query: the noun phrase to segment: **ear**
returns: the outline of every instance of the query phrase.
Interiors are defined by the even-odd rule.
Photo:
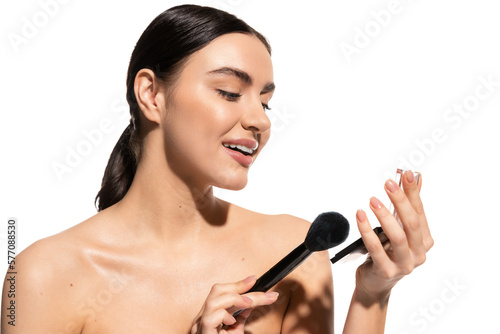
[[[160,124],[161,118],[161,114],[164,103],[162,103],[163,99],[163,90],[155,76],[154,72],[149,69],[141,69],[136,75],[134,83],[134,90],[137,102],[144,115],[149,121]]]

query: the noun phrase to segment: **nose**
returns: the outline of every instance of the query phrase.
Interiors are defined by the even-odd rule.
[[[262,133],[270,129],[271,125],[271,122],[265,111],[259,98],[258,101],[252,103],[242,117],[241,122],[244,129],[252,131],[257,134]]]

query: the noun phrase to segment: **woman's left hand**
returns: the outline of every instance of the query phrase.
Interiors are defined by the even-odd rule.
[[[356,273],[356,291],[363,296],[372,300],[381,300],[388,297],[392,288],[400,279],[409,274],[417,267],[425,262],[427,251],[432,247],[434,242],[431,235],[419,193],[421,188],[422,178],[418,184],[412,171],[407,171],[403,176],[403,190],[394,181],[388,180],[385,185],[385,189],[402,223],[403,229],[391,212],[376,198],[372,197],[370,201],[370,207],[379,221],[389,241],[383,245],[372,229],[365,213],[360,209],[356,215],[359,230],[365,245],[370,255],[366,262],[359,267]]]

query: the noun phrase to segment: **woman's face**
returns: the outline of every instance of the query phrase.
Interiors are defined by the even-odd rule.
[[[165,109],[162,113],[161,126],[163,133],[167,162],[174,171],[184,179],[196,185],[210,185],[233,190],[241,189],[246,185],[248,169],[270,137],[270,121],[265,111],[274,91],[272,62],[269,53],[261,41],[254,36],[240,33],[232,33],[218,37],[202,49],[196,52],[189,58],[165,103]]]

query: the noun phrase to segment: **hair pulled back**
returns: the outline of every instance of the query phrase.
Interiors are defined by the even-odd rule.
[[[140,70],[146,68],[152,70],[157,78],[161,80],[168,87],[173,85],[183,65],[190,55],[203,47],[216,38],[222,35],[235,32],[245,33],[253,35],[260,39],[271,54],[271,49],[266,39],[243,21],[231,14],[214,8],[191,5],[182,5],[168,9],[156,17],[145,30],[139,39],[132,53],[127,74],[127,90],[126,97],[130,108],[131,120],[119,139],[111,154],[103,176],[101,188],[95,199],[98,211],[103,210],[121,200],[126,194],[132,183],[141,153],[140,110],[135,96],[134,87],[135,77]]]

